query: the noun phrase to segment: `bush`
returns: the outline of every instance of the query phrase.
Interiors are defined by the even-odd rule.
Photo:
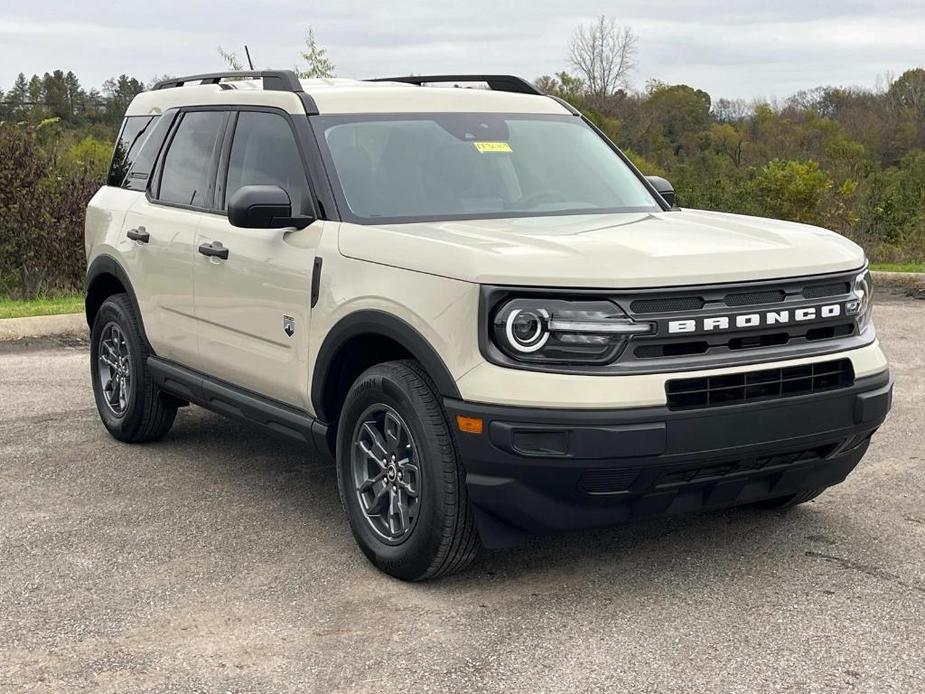
[[[101,183],[86,168],[73,170],[57,167],[48,149],[40,145],[38,134],[42,126],[28,126],[0,123],[0,292],[27,299],[41,295],[78,291],[82,289],[85,266],[83,232],[86,204]]]

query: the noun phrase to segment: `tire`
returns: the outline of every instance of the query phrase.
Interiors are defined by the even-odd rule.
[[[362,374],[351,386],[342,409],[337,436],[337,478],[339,491],[355,540],[370,562],[387,574],[406,581],[420,581],[456,572],[466,567],[476,556],[480,543],[466,491],[465,477],[445,415],[430,378],[415,361],[396,361],[373,366]],[[366,424],[372,426],[384,447],[378,447]],[[382,509],[383,515],[373,515],[374,509]],[[389,500],[381,501],[383,493]]]
[[[785,510],[810,501],[814,499],[823,493],[827,487],[809,489],[787,496],[756,502],[751,505],[755,508],[766,510]]]
[[[138,443],[160,439],[170,430],[178,409],[169,399],[162,397],[154,383],[146,363],[149,353],[141,332],[138,319],[127,296],[122,293],[106,298],[96,315],[91,333],[91,378],[98,412],[105,427],[114,438],[124,442]],[[115,390],[106,388],[113,381],[120,381],[118,398]],[[116,362],[125,378],[121,380],[111,365]],[[119,355],[114,355],[112,345],[118,345]]]

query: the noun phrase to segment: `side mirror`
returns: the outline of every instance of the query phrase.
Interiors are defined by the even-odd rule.
[[[663,177],[655,176],[647,176],[646,178],[649,182],[669,205],[672,209],[676,204],[675,192],[671,183]]]
[[[310,216],[292,216],[291,201],[287,192],[278,185],[248,185],[240,188],[231,197],[227,205],[228,219],[233,226],[243,228],[262,229],[295,227],[301,230],[315,220]]]

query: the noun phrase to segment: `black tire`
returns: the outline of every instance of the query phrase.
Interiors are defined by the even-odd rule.
[[[806,503],[814,499],[823,493],[828,487],[809,489],[787,496],[755,502],[752,506],[762,510],[782,510],[791,508],[801,504]]]
[[[138,319],[127,296],[123,294],[117,294],[105,299],[96,316],[91,333],[91,377],[97,408],[102,422],[111,435],[119,441],[137,443],[160,439],[170,430],[175,418],[178,407],[167,398],[161,395],[154,383],[146,363],[149,352],[143,339]],[[101,370],[100,353],[104,336],[110,336],[113,325],[119,330],[124,339],[130,376],[125,392],[124,410],[116,412],[107,402]]]
[[[362,374],[351,387],[342,409],[337,436],[337,477],[340,496],[356,541],[369,560],[383,572],[405,581],[420,581],[460,571],[474,559],[481,544],[467,496],[464,471],[458,460],[455,443],[448,426],[446,416],[430,378],[415,361],[396,361],[373,366]],[[361,445],[354,435],[364,426],[360,418],[383,407],[397,414],[410,435],[408,449],[414,444],[415,469],[419,471],[416,514],[407,534],[390,542],[377,533],[374,523],[364,511],[357,491],[355,463],[352,452]]]

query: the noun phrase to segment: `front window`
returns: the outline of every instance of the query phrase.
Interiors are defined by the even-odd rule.
[[[450,219],[505,218],[548,215],[662,211],[659,205],[633,171],[601,137],[577,117],[551,115],[451,114],[333,116],[319,117],[323,153],[329,166],[333,165],[339,184],[339,203],[348,209],[347,219],[363,223],[411,222]]]

